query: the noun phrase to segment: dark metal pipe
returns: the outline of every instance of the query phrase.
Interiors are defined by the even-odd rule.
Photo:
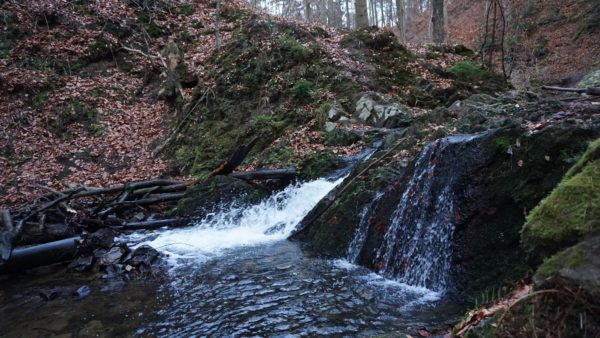
[[[81,237],[77,236],[61,240],[27,247],[15,248],[8,260],[0,264],[0,273],[20,270],[24,270],[32,268],[55,263],[71,259],[75,256],[79,242],[81,241]]]

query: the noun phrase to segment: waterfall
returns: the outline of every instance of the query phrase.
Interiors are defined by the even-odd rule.
[[[157,233],[154,238],[140,244],[147,244],[168,255],[171,263],[175,265],[183,259],[192,259],[202,261],[221,254],[227,250],[243,246],[250,246],[287,238],[299,221],[330,191],[344,179],[340,178],[334,181],[330,181],[323,179],[305,183],[292,185],[255,205],[239,207],[234,204],[222,208],[222,211],[209,215],[191,226],[186,228],[164,230]]]
[[[479,151],[474,147],[469,146],[470,141],[478,137],[477,135],[458,135],[441,139],[426,146],[416,160],[412,177],[405,186],[396,208],[391,215],[388,228],[384,236],[383,241],[375,256],[374,265],[383,276],[411,285],[425,287],[437,291],[446,290],[452,251],[452,238],[454,231],[455,204],[454,197],[456,190],[455,183],[466,171],[467,163],[460,158],[468,151]]]
[[[369,227],[369,219],[376,207],[381,198],[384,194],[381,192],[377,192],[373,198],[371,202],[367,203],[361,210],[360,215],[359,225],[356,230],[354,237],[348,248],[347,253],[347,260],[351,263],[357,263],[358,258],[366,240]]]

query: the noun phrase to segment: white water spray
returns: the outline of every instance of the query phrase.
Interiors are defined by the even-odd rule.
[[[159,232],[157,237],[150,241],[144,243],[168,255],[171,263],[176,264],[182,259],[186,260],[191,259],[202,261],[219,255],[230,249],[243,246],[251,246],[287,238],[301,219],[330,191],[344,179],[342,178],[332,182],[323,179],[301,184],[292,185],[265,200],[258,204],[244,207],[233,206],[215,214],[209,215],[190,227]]]

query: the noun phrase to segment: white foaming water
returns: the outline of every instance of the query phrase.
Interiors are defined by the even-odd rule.
[[[343,177],[333,182],[322,179],[306,183],[293,185],[273,195],[259,204],[243,207],[233,206],[216,214],[210,215],[190,227],[159,232],[157,237],[150,241],[141,244],[146,244],[168,255],[171,264],[176,265],[183,260],[189,260],[204,261],[212,257],[218,256],[227,250],[243,246],[250,246],[284,239],[288,237],[301,219],[330,191],[341,182]]]
[[[442,293],[431,290],[425,287],[410,285],[393,279],[389,279],[381,275],[366,269],[349,261],[346,259],[336,259],[331,262],[337,268],[349,271],[360,270],[358,278],[362,279],[367,284],[374,285],[379,289],[383,288],[391,291],[413,296],[411,300],[402,307],[408,309],[415,305],[431,303],[437,301],[441,298]],[[365,273],[362,273],[363,268]]]

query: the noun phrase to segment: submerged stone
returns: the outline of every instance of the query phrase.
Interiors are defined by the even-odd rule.
[[[160,255],[158,251],[151,247],[147,245],[142,245],[134,250],[131,255],[124,263],[137,267],[142,266],[140,265],[151,266],[155,262]]]
[[[91,293],[89,286],[85,285],[83,285],[76,290],[74,291],[74,295],[80,298],[84,298],[90,295]]]
[[[68,268],[71,270],[78,272],[82,272],[90,269],[92,266],[94,262],[94,256],[92,255],[86,255],[88,256],[79,257],[74,260],[69,264]]]
[[[113,264],[119,261],[123,256],[126,252],[127,251],[123,248],[116,246],[112,248],[107,252],[100,257],[99,262],[101,265],[105,265],[105,266]]]

